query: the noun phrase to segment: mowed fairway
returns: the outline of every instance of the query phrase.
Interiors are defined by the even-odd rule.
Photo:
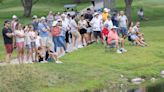
[[[164,5],[163,7],[164,1],[162,0],[135,0],[133,7],[133,15],[135,21],[136,17],[136,12],[137,8],[142,6],[144,8],[146,17],[149,17],[149,21],[145,21],[141,23],[141,29],[143,33],[144,31],[146,42],[150,45],[147,47],[138,47],[130,45],[128,41],[126,41],[125,47],[129,52],[122,54],[118,54],[114,52],[105,52],[104,46],[100,44],[94,44],[87,47],[66,55],[60,59],[65,63],[59,65],[59,64],[50,63],[44,64],[15,65],[11,65],[0,67],[0,92],[77,92],[87,90],[92,91],[98,88],[103,88],[107,86],[114,86],[111,84],[116,84],[122,82],[120,75],[124,75],[126,78],[131,79],[131,78],[144,76],[147,80],[153,77],[160,79],[160,71],[164,69],[164,35],[163,37],[164,31]],[[10,9],[0,8],[0,18],[10,18],[11,15],[8,16],[9,13],[4,11],[10,11]],[[5,51],[3,47],[3,41],[1,36],[0,46],[1,50],[0,55],[0,59],[3,60]],[[118,4],[117,7],[122,10],[124,5],[122,0],[118,0]],[[31,20],[22,18],[21,21],[23,23],[27,23]],[[40,10],[34,13],[38,14],[45,14]],[[41,7],[39,3],[38,5],[33,8]],[[10,2],[13,0],[6,0],[6,1]],[[2,26],[2,22],[0,19],[1,24]],[[43,5],[45,8],[47,7]],[[45,0],[40,0],[43,1]],[[88,4],[83,4],[86,5]]]

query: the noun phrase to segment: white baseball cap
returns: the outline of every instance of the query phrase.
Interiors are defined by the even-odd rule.
[[[12,16],[13,19],[17,19],[17,16],[15,15]]]
[[[110,10],[111,9],[105,8],[104,7],[104,12],[109,12]]]
[[[41,20],[45,20],[46,19],[43,15],[43,17],[41,17]]]
[[[60,18],[56,20],[58,21],[56,22],[62,21],[62,19]]]
[[[31,18],[36,19],[38,17],[35,15]]]
[[[99,14],[100,13],[96,12],[95,11],[94,16],[99,15]]]
[[[117,27],[116,26],[112,26],[111,29],[116,29]]]
[[[53,21],[52,26],[56,26],[58,22],[57,21]]]

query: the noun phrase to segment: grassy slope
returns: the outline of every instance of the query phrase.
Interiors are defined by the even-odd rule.
[[[64,61],[64,64],[60,65],[50,63],[48,64],[37,64],[21,66],[10,66],[2,67],[0,74],[5,77],[9,79],[4,82],[10,82],[8,84],[14,92],[23,92],[22,90],[32,89],[35,92],[71,92],[88,89],[100,88],[107,85],[109,83],[118,83],[121,81],[119,77],[121,73],[128,78],[133,78],[137,76],[146,76],[147,78],[154,77],[160,78],[160,71],[163,70],[164,62],[163,63],[164,57],[164,36],[163,38],[164,31],[161,29],[164,29],[164,20],[163,15],[164,17],[164,11],[162,11],[164,2],[163,0],[135,0],[133,10],[134,19],[136,19],[135,15],[136,13],[137,7],[143,6],[145,11],[146,16],[148,16],[150,20],[148,21],[142,22],[141,27],[142,31],[145,33],[145,37],[150,46],[142,48],[142,47],[129,46],[128,42],[126,43],[126,47],[129,52],[121,55],[114,53],[105,53],[103,45],[98,45],[96,44],[69,54],[62,58],[62,61]],[[121,10],[123,4],[120,0],[118,6]],[[9,76],[18,76],[13,78]],[[5,83],[1,85],[5,86],[7,84]],[[1,81],[4,77],[0,77]],[[1,56],[4,53],[0,52]],[[19,83],[15,82],[17,79]],[[35,76],[39,73],[38,77]],[[30,72],[34,70],[36,72]],[[29,75],[31,77],[25,77]],[[23,78],[20,80],[17,78]],[[18,86],[12,86],[16,84]],[[15,72],[11,74],[10,72]],[[22,74],[23,76],[18,75]],[[26,86],[21,85],[27,85]]]

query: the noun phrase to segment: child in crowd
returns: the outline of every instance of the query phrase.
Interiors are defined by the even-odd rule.
[[[34,27],[31,25],[29,25],[29,31],[31,43],[30,42],[31,48],[31,52],[32,62],[36,62],[37,61],[36,58],[36,50],[37,52],[36,46],[36,42],[35,41],[37,36],[34,30]]]

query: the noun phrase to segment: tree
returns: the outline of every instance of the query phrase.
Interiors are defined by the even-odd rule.
[[[5,0],[0,0],[0,4],[1,3]]]
[[[132,4],[133,0],[124,0],[125,2],[125,13],[130,23],[132,20],[131,14]]]
[[[30,17],[32,8],[32,6],[38,2],[40,0],[21,0],[22,5],[24,9],[24,17]]]
[[[108,8],[112,10],[115,9],[115,4],[116,0],[103,0],[104,6],[104,8]]]

